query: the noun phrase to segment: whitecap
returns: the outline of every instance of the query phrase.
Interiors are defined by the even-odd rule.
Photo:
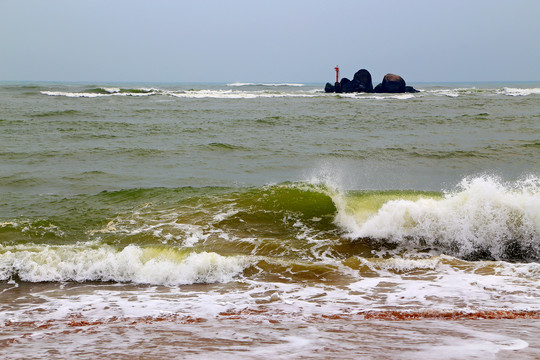
[[[509,96],[520,96],[539,95],[540,93],[540,88],[512,88],[506,87],[498,93],[501,94]]]
[[[44,95],[53,96],[60,96],[72,98],[96,98],[101,97],[122,96],[126,96],[141,97],[154,95],[158,92],[153,89],[145,90],[147,89],[136,89],[139,90],[143,90],[140,92],[137,91],[133,92],[127,91],[123,92],[121,89],[115,88],[101,88],[106,93],[84,92],[75,92],[53,91],[41,91],[40,93]]]
[[[112,94],[87,93],[81,92],[70,92],[50,91],[41,91],[41,94],[51,96],[61,96],[75,98],[91,98],[102,97],[111,96]]]
[[[0,246],[0,280],[8,280],[16,274],[22,281],[35,282],[53,281],[57,282],[72,281],[82,282],[87,281],[104,281],[127,282],[141,284],[177,285],[184,284],[227,282],[240,274],[251,262],[247,257],[239,256],[224,256],[211,252],[190,253],[186,254],[171,248],[166,249],[158,248],[142,248],[131,244],[121,250],[102,244],[98,246],[93,245],[66,245],[58,246],[36,245]]]
[[[377,100],[406,100],[411,99],[417,97],[413,94],[408,93],[392,94],[386,94],[374,95],[370,93],[334,93],[330,96],[334,96],[344,98],[360,99]]]
[[[252,86],[259,86],[278,87],[282,86],[297,87],[302,87],[306,85],[299,83],[250,83],[236,82],[234,83],[230,83],[226,85],[230,87]]]
[[[487,253],[495,259],[504,259],[519,255],[515,251],[524,253],[533,258],[537,257],[540,244],[540,179],[534,177],[512,184],[506,184],[492,177],[485,176],[463,180],[456,191],[448,193],[441,199],[423,198],[415,201],[400,199],[388,201],[373,215],[366,219],[364,213],[360,214],[351,213],[346,210],[345,200],[335,196],[334,201],[339,209],[335,222],[346,231],[349,237],[354,239],[363,238],[379,239],[399,244],[430,247],[460,257],[467,257],[479,252]]]
[[[314,97],[319,95],[314,93],[300,92],[302,93],[290,92],[278,92],[256,91],[221,90],[191,90],[189,91],[176,91],[164,92],[169,95],[180,98],[206,98],[229,99],[245,99],[268,98],[304,97]]]

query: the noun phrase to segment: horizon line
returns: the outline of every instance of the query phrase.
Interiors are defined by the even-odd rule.
[[[112,84],[156,83],[163,84],[235,84],[239,83],[259,85],[260,84],[287,84],[318,85],[322,84],[323,85],[330,81],[244,81],[188,81],[154,80],[4,80],[0,79],[0,83],[58,83],[81,84],[103,83]],[[432,80],[428,81],[424,80],[411,80],[406,83],[425,84],[444,84],[481,83],[540,83],[540,80],[450,80]]]

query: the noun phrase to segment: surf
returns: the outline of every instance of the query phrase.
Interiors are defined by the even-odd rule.
[[[363,209],[343,208],[336,219],[338,225],[346,231],[346,236],[356,241],[364,241],[368,240],[419,249],[434,249],[443,253],[461,258],[474,260],[479,259],[520,261],[527,262],[540,260],[540,179],[534,176],[512,183],[504,183],[499,179],[489,176],[464,179],[455,190],[445,193],[440,197],[423,197],[416,200],[398,198],[387,201],[373,214],[366,216]]]

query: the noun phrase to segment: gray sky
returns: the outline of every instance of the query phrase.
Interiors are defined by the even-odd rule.
[[[402,75],[407,82],[436,81],[540,81],[540,0],[349,0],[276,0],[268,1],[246,0],[152,0],[0,0],[0,80],[75,81],[223,82],[333,82],[335,65],[340,64],[343,76],[351,77],[360,68],[369,69],[376,84],[388,72]]]

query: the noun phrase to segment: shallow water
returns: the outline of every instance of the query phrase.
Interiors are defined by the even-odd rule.
[[[9,328],[9,337],[0,335],[4,344],[9,342],[9,353],[4,353],[6,359],[31,357],[56,358],[90,358],[98,354],[121,359],[133,356],[154,359],[166,357],[179,358],[279,358],[320,358],[337,357],[345,359],[361,358],[372,359],[454,359],[471,358],[494,359],[511,359],[536,358],[540,355],[538,349],[538,320],[496,320],[450,321],[431,320],[417,321],[370,321],[350,319],[320,319],[302,323],[287,320],[276,322],[255,319],[214,320],[207,322],[176,319],[175,320],[128,322],[119,321],[106,324],[74,324],[64,328],[54,325],[32,330],[31,335],[21,328]]]

